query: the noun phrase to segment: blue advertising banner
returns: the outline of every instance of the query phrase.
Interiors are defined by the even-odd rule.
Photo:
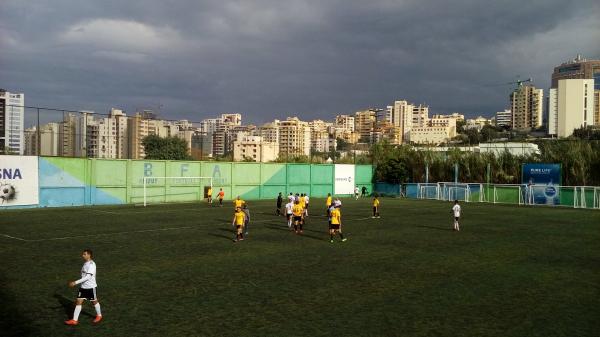
[[[523,164],[522,169],[522,183],[527,185],[527,191],[526,195],[527,203],[534,204],[547,204],[556,205],[560,204],[559,188],[561,184],[561,164],[537,164]]]

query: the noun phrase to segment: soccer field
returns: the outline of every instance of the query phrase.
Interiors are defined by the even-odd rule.
[[[521,207],[484,204],[462,204],[461,232],[452,231],[451,202],[382,199],[380,219],[370,219],[371,200],[343,200],[342,216],[344,233],[349,241],[329,243],[323,200],[311,199],[309,217],[302,236],[290,233],[283,217],[274,216],[275,201],[251,201],[250,233],[243,242],[233,243],[231,202],[221,208],[198,204],[47,209],[0,211],[0,307],[2,336],[399,336],[599,336],[600,324],[600,211]],[[95,314],[93,307],[86,302],[78,327],[64,326],[63,321],[71,317],[75,290],[67,287],[67,281],[77,279],[83,262],[80,256],[84,248],[92,248],[98,268],[98,292],[104,319],[97,327],[90,322]]]

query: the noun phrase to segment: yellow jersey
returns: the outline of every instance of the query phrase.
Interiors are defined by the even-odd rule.
[[[212,190],[210,187],[207,191],[207,194],[210,198],[212,195]]]
[[[341,213],[339,209],[335,208],[330,214],[331,218],[331,224],[341,224]]]
[[[374,199],[373,202],[373,207],[378,207],[380,203],[378,199]]]
[[[300,197],[299,199],[299,203],[302,208],[305,208],[305,197]]]
[[[303,207],[299,204],[294,204],[292,211],[294,216],[302,216],[303,211]]]
[[[236,208],[238,207],[242,207],[244,203],[244,200],[240,199],[235,199],[234,202],[234,204]]]
[[[241,211],[238,211],[234,213],[234,223],[239,226],[244,224],[245,217],[245,213]]]
[[[331,206],[332,202],[332,197],[330,196],[328,196],[326,200],[326,205],[327,207]]]

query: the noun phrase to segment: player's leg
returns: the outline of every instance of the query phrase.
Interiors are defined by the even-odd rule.
[[[341,225],[340,225],[337,230],[338,233],[343,243],[344,242],[348,239],[344,238],[344,236],[342,232]]]
[[[460,231],[459,222],[459,217],[456,217],[455,222],[456,220],[456,230],[459,231]]]
[[[81,291],[81,287],[79,291],[78,297],[75,302],[75,306],[72,319],[65,321],[65,324],[70,325],[77,325],[79,316],[82,310],[82,305],[85,299],[85,298],[79,296],[84,296]]]
[[[102,320],[102,316],[100,304],[97,298],[97,288],[93,288],[94,298],[91,302],[93,305],[96,312],[96,316],[94,320],[93,319],[93,323],[98,323]]]
[[[376,208],[377,207],[373,206],[372,213],[372,218],[375,218],[376,216]]]
[[[329,230],[330,238],[330,242],[332,243],[334,242],[334,238],[335,232],[333,229],[331,224],[329,224]]]

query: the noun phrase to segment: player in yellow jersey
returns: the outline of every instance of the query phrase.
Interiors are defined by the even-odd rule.
[[[212,205],[212,187],[209,187],[207,190],[207,203],[211,205]]]
[[[330,236],[330,242],[333,243],[334,241],[334,235],[337,233],[335,232],[339,233],[342,242],[345,242],[347,239],[343,236],[341,227],[342,225],[341,216],[341,212],[339,208],[333,208],[330,213],[330,217],[331,217],[329,230]]]
[[[375,195],[373,199],[373,214],[372,218],[380,218],[379,212],[379,208],[380,202],[377,196]]]
[[[303,208],[300,204],[300,201],[296,201],[292,209],[294,228],[294,230],[296,234],[304,232],[303,231]]]
[[[302,213],[302,222],[304,225],[304,221],[307,215],[306,212],[306,199],[305,194],[301,194],[299,200],[299,202],[303,210]]]
[[[236,230],[236,236],[234,240],[232,241],[237,242],[243,240],[244,240],[243,232],[246,215],[242,210],[241,207],[236,207],[232,222],[232,226],[234,226]]]
[[[238,197],[233,201],[234,205],[234,208],[242,208],[244,204],[245,203],[243,199],[240,198],[240,196],[236,196]]]
[[[326,205],[326,213],[329,218],[329,210],[332,204],[332,200],[331,193],[329,193],[327,194]]]

